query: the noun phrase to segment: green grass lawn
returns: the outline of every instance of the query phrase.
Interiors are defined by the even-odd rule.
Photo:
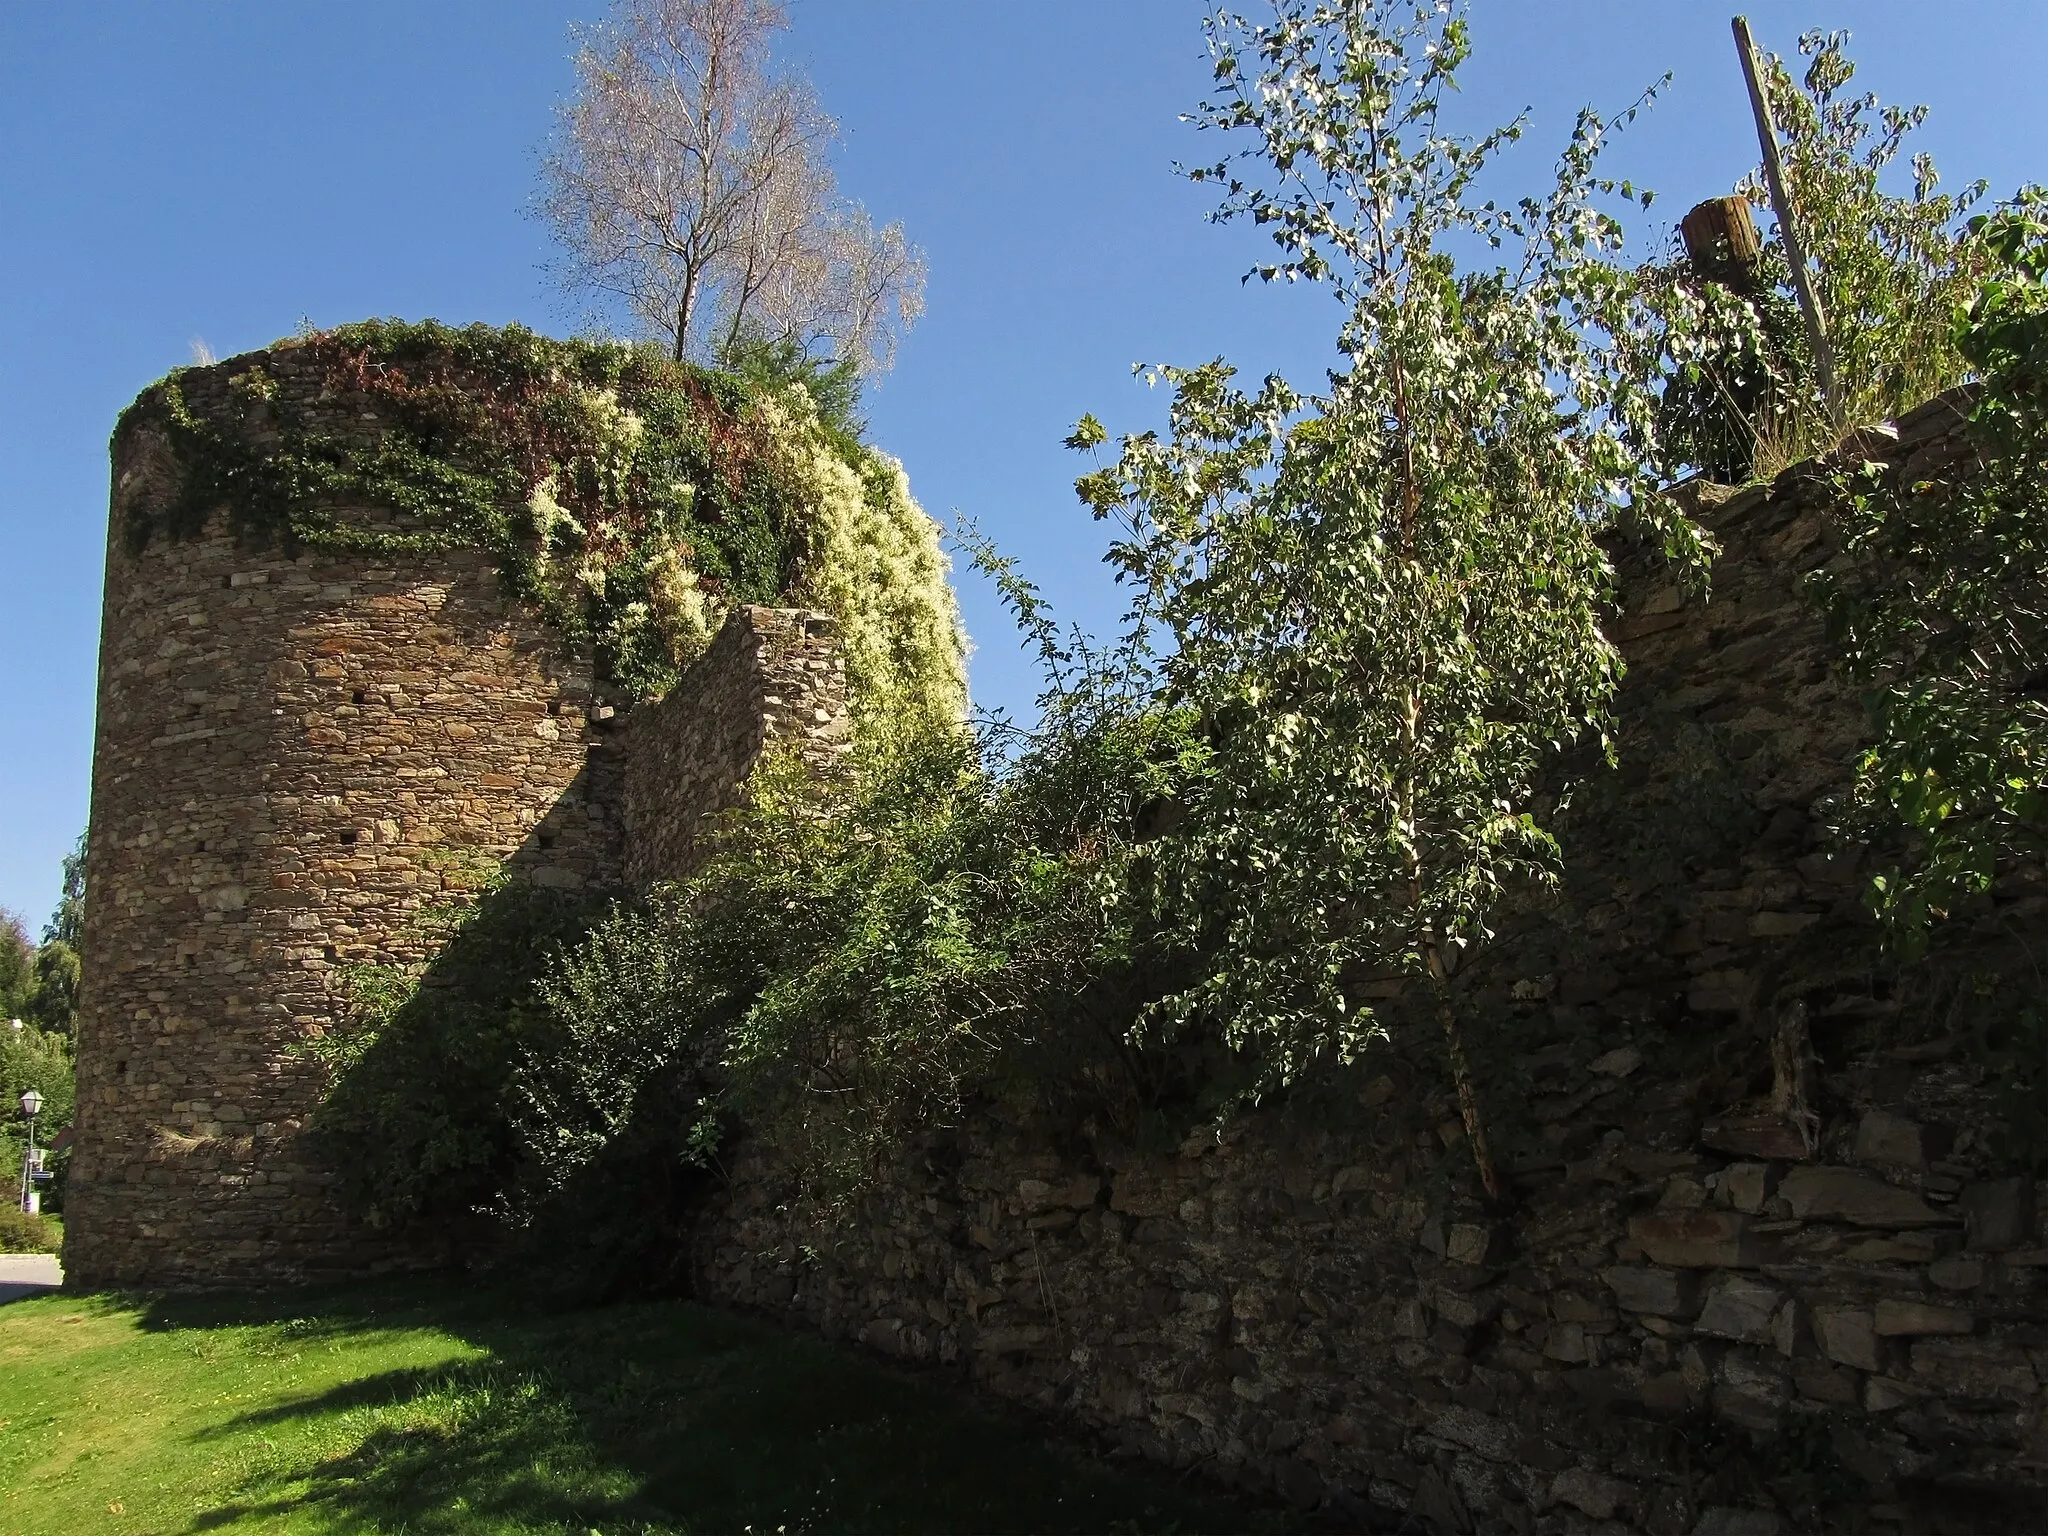
[[[406,1282],[235,1297],[46,1297],[0,1307],[0,1536],[80,1536],[84,1533],[561,1533],[565,1536],[656,1536],[661,1533],[1210,1531],[1270,1526],[1271,1517],[1197,1499],[1166,1479],[1129,1475],[826,1345],[693,1305],[668,1301],[549,1313],[453,1281]]]

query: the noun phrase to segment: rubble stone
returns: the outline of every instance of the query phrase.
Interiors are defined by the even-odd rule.
[[[1875,1333],[1884,1337],[1923,1335],[1958,1335],[1971,1333],[1975,1323],[1970,1313],[1947,1307],[1916,1301],[1887,1298],[1877,1301],[1874,1319]]]
[[[1771,1342],[1773,1317],[1785,1301],[1785,1294],[1776,1287],[1742,1275],[1731,1275],[1718,1282],[1709,1292],[1704,1306],[1694,1326],[1699,1333],[1741,1342],[1762,1343]]]
[[[1855,1307],[1824,1306],[1813,1309],[1812,1325],[1819,1350],[1829,1360],[1861,1370],[1874,1372],[1881,1369],[1874,1314],[1869,1310]]]
[[[1788,1204],[1794,1217],[1801,1220],[1838,1221],[1875,1228],[1906,1228],[1947,1224],[1952,1218],[1931,1208],[1918,1196],[1853,1169],[1837,1167],[1808,1167],[1791,1170],[1780,1184],[1779,1194]]]

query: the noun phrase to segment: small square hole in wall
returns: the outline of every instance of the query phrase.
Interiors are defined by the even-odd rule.
[[[129,1063],[125,1060],[118,1060],[115,1065],[115,1072],[117,1076],[126,1077]]]
[[[207,842],[204,840],[199,840],[195,845],[195,853],[203,853],[207,851]]]
[[[350,828],[339,833],[339,841],[346,846],[351,846],[356,843],[359,835],[356,829]]]
[[[543,830],[537,833],[537,846],[542,849],[550,849],[555,845],[557,834],[550,830]]]
[[[367,696],[365,690],[355,690],[352,694],[352,703],[359,705],[364,705],[367,701]]]

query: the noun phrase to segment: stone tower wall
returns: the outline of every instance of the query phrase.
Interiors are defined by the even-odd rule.
[[[107,560],[89,851],[76,1148],[68,1195],[67,1271],[84,1286],[259,1282],[380,1268],[399,1257],[342,1213],[301,1134],[327,1080],[306,1044],[337,1024],[345,966],[423,960],[422,910],[460,900],[494,867],[552,887],[619,883],[618,756],[593,725],[591,666],[506,600],[488,559],[463,551],[389,559],[238,544],[218,517],[196,538],[157,537],[135,554],[119,532],[129,496],[161,495],[174,466],[146,421],[119,433],[114,451],[114,519]],[[194,410],[222,410],[237,360],[184,376]],[[287,349],[263,359],[282,389],[324,403],[322,386]]]
[[[792,747],[812,772],[828,772],[851,742],[844,663],[833,618],[821,613],[747,606],[735,610],[714,641],[663,699],[634,710],[628,733],[624,804],[627,832],[624,875],[635,891],[688,875],[697,863],[702,819],[738,804],[747,778],[770,746]]]

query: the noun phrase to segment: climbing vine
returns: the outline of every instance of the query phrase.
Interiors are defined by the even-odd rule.
[[[911,498],[899,468],[837,422],[825,420],[800,383],[703,370],[629,344],[546,338],[526,329],[373,321],[299,335],[243,369],[177,370],[135,402],[119,430],[147,424],[160,432],[178,471],[161,495],[129,495],[122,514],[129,547],[194,535],[220,510],[237,538],[406,559],[458,547],[492,557],[510,592],[570,639],[590,644],[610,678],[638,694],[660,694],[704,647],[726,610],[748,602],[814,604],[838,616],[847,631],[849,669],[864,727],[958,718],[966,695],[958,619],[935,529]]]

